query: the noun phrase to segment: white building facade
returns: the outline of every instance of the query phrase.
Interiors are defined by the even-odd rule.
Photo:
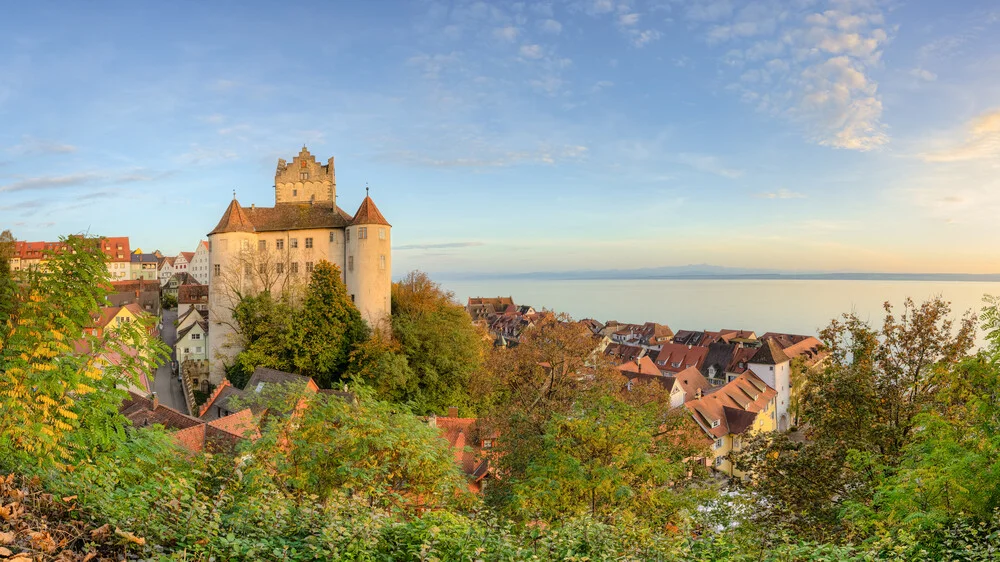
[[[340,267],[348,293],[364,319],[373,327],[380,325],[390,314],[391,278],[391,227],[367,193],[353,217],[338,206],[333,157],[322,165],[304,148],[290,163],[279,159],[275,177],[275,205],[271,207],[243,206],[234,198],[216,227],[208,234],[209,272],[209,316],[211,337],[209,344],[210,382],[217,385],[224,377],[224,368],[241,349],[230,325],[234,295],[268,290],[275,294],[293,290],[306,284],[315,265],[324,260]]]

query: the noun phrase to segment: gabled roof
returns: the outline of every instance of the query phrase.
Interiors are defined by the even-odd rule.
[[[783,350],[776,344],[774,339],[767,339],[749,361],[748,363],[770,365],[775,365],[790,361],[789,357],[785,354]]]
[[[680,344],[663,344],[656,356],[656,363],[661,371],[676,372],[691,367],[699,369],[703,363],[708,352],[708,347],[693,346]]]
[[[685,392],[687,401],[695,398],[698,390],[705,392],[711,388],[711,384],[707,380],[696,367],[689,367],[674,375],[675,380],[675,385],[679,386]]]
[[[752,426],[757,414],[767,408],[769,403],[777,393],[752,372],[748,371],[725,385],[714,389],[699,399],[687,401],[685,406],[706,433],[716,438],[732,433],[743,433]],[[719,422],[718,426],[712,427],[713,422]]]
[[[638,359],[630,361],[618,366],[617,369],[627,376],[627,374],[644,374],[660,376],[660,371],[652,360],[647,354]]]
[[[318,391],[318,387],[311,377],[285,372],[274,369],[263,367],[257,367],[244,389],[247,392],[255,392],[264,385],[269,384],[284,384],[301,385],[309,388],[314,391]]]
[[[382,225],[391,226],[380,212],[371,198],[366,196],[353,218],[350,224],[355,225],[375,224]]]
[[[254,225],[238,202],[234,197],[217,225],[208,235],[229,232],[255,232]]]
[[[187,262],[190,263],[193,259],[195,253],[193,252],[181,252],[180,255],[182,255]]]
[[[207,302],[209,295],[209,286],[197,284],[185,284],[178,287],[178,292],[177,299],[179,304],[189,304]]]

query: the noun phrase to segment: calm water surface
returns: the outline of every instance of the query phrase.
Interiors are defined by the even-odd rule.
[[[469,296],[512,296],[515,302],[568,313],[577,319],[589,317],[605,322],[610,319],[635,323],[653,321],[669,325],[672,329],[715,330],[725,328],[754,330],[759,334],[769,331],[814,335],[834,318],[845,312],[857,312],[860,317],[879,323],[882,317],[882,303],[887,300],[899,306],[907,296],[919,302],[939,294],[952,303],[952,310],[956,315],[969,309],[979,312],[984,294],[1000,294],[1000,283],[959,282],[803,280],[584,280],[560,281],[515,280],[442,281],[463,304]]]

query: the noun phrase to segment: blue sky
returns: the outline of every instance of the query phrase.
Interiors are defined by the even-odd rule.
[[[1000,272],[1000,6],[993,2],[652,1],[582,0],[563,2],[121,2],[24,2],[7,5],[0,31],[0,224],[22,239],[45,240],[76,231],[131,236],[133,246],[173,253],[192,249],[217,222],[235,189],[242,204],[272,205],[276,159],[293,157],[304,143],[321,160],[336,156],[339,202],[353,213],[369,183],[376,203],[393,225],[395,273],[417,268],[435,273],[630,268],[697,263],[786,269],[934,272]]]

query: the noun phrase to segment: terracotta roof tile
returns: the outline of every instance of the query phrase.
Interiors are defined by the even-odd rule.
[[[219,233],[230,232],[254,232],[254,226],[252,222],[245,213],[243,209],[235,198],[234,198],[224,213],[218,224],[208,235]]]
[[[350,224],[354,225],[373,224],[377,224],[391,226],[384,217],[370,197],[366,196],[356,213]]]
[[[767,339],[764,343],[748,362],[757,364],[774,365],[790,361],[789,357],[785,353],[777,344],[774,339]]]

